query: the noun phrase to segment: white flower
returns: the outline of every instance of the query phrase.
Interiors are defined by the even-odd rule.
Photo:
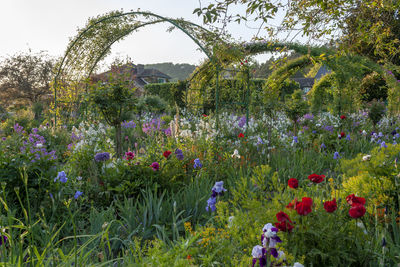
[[[362,135],[367,135],[367,133],[364,129],[362,132]]]
[[[362,159],[364,161],[369,161],[371,159],[371,155],[365,155],[367,156],[363,156]]]
[[[36,143],[36,148],[42,148],[43,146],[43,144],[39,143],[37,145]]]
[[[79,175],[76,179],[79,181],[83,180],[82,179],[81,175],[80,177]]]
[[[253,259],[254,258],[261,258],[263,256],[262,249],[263,251],[263,247],[259,245],[255,246],[254,245],[252,252]]]
[[[281,250],[279,250],[278,253],[278,259],[281,260],[281,258],[284,262],[286,260],[286,256],[284,252]]]
[[[233,154],[230,156],[233,158],[239,158],[240,160],[241,156],[239,154],[238,150],[236,149],[235,149]]]
[[[294,263],[293,267],[303,267],[305,266],[297,262],[295,263]]]

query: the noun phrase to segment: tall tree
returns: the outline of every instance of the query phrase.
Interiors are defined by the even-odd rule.
[[[53,71],[54,61],[47,55],[42,52],[37,54],[25,53],[21,53],[11,56],[0,62],[0,97],[9,103],[15,100],[24,100],[33,104],[39,102],[43,96],[50,93],[50,85],[53,75]]]

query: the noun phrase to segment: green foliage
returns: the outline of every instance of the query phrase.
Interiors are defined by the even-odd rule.
[[[360,87],[360,92],[362,101],[366,102],[370,102],[375,99],[375,100],[379,100],[384,101],[387,99],[387,93],[388,89],[385,81],[381,75],[380,75],[376,72],[372,72],[364,77],[362,80]]]
[[[165,112],[167,108],[167,103],[161,98],[157,95],[145,95],[147,96],[140,97],[137,104],[136,108],[139,113],[146,112],[150,112],[158,114]]]
[[[175,106],[175,104],[179,106],[177,107],[184,108],[185,106],[185,101],[184,96],[186,92],[187,81],[179,81],[177,82],[172,83],[167,83],[149,84],[145,85],[145,91],[151,95],[156,95],[160,97],[166,101],[170,106]]]
[[[374,126],[375,127],[380,120],[381,120],[385,113],[385,106],[383,103],[376,100],[374,100],[368,105],[370,106],[368,116],[369,118],[372,122]]]
[[[303,94],[302,90],[298,89],[299,90],[295,90],[293,94],[287,97],[285,101],[285,105],[284,110],[289,119],[291,119],[295,126],[300,117],[307,113],[308,109],[308,107],[307,103],[303,98]]]
[[[326,111],[329,106],[330,102],[331,104],[333,100],[333,92],[332,88],[334,85],[335,80],[334,73],[324,75],[321,79],[314,83],[313,87],[309,93],[311,96],[311,108],[314,114],[322,111]]]

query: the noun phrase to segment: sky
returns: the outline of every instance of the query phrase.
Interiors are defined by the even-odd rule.
[[[198,24],[202,24],[202,19],[193,14],[193,10],[199,6],[199,0],[60,0],[0,0],[0,34],[1,38],[0,45],[0,59],[21,52],[26,52],[30,49],[33,53],[44,51],[55,58],[63,55],[70,39],[77,35],[77,28],[83,28],[89,18],[114,10],[135,11],[139,8],[143,11],[149,11],[164,16],[174,18],[183,18]],[[112,53],[105,62],[117,57],[122,58],[128,57],[136,64],[145,64],[165,62],[199,64],[206,57],[186,35],[176,30],[171,33],[165,32],[169,26],[167,23],[143,27],[139,32],[134,33],[112,47]],[[244,40],[250,40],[257,31],[243,25],[231,24],[228,29],[234,38]],[[258,57],[259,62],[265,60],[270,56]]]

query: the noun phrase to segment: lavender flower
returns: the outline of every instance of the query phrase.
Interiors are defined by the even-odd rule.
[[[127,128],[135,128],[136,126],[137,125],[133,122],[135,121],[129,121],[127,122],[126,120],[122,122],[122,127]]]
[[[239,127],[242,128],[243,128],[243,127],[246,123],[246,116],[242,116],[239,121],[238,124]]]
[[[347,142],[348,141],[351,141],[351,138],[349,133],[346,137]]]
[[[326,146],[323,142],[320,146],[321,149],[326,149]]]
[[[106,152],[101,152],[103,153],[97,153],[94,158],[95,158],[96,161],[99,162],[105,161],[110,159],[110,153]]]
[[[325,125],[324,130],[331,132],[335,131],[334,130],[334,127],[332,126],[328,126],[330,125],[326,126]]]
[[[381,148],[387,148],[387,146],[385,142],[386,141],[382,141],[380,145]]]
[[[306,114],[303,116],[304,120],[313,120],[314,119],[314,115],[310,113]]]
[[[22,132],[24,127],[19,125],[20,124],[16,123],[13,128],[15,129],[13,130],[17,133],[21,133]]]

